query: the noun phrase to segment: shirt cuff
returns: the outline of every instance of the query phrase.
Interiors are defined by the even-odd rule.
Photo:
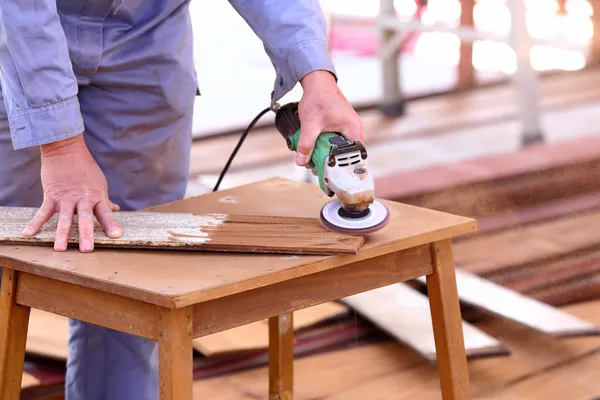
[[[280,61],[277,66],[277,75],[273,92],[271,94],[271,107],[286,94],[293,89],[296,84],[307,74],[316,70],[325,70],[331,72],[337,81],[337,74],[335,69],[328,49],[327,42],[321,39],[310,39],[299,43],[286,54],[285,58]]]
[[[78,98],[75,96],[66,100],[41,107],[21,111],[9,116],[9,124],[11,133],[13,148],[17,150],[29,147],[38,146],[70,138],[82,133],[84,129],[83,119],[80,110]]]

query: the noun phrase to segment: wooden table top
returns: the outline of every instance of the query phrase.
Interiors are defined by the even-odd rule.
[[[389,224],[383,229],[367,237],[366,243],[358,254],[338,256],[300,256],[261,254],[240,254],[165,250],[97,249],[92,253],[80,253],[76,247],[64,252],[55,252],[52,247],[0,245],[0,265],[62,281],[70,282],[167,307],[181,307],[283,281],[396,251],[471,232],[476,229],[476,220],[393,202],[385,202],[391,213]],[[275,178],[163,205],[149,210],[171,212],[210,212],[244,215],[295,216],[318,218],[320,207],[331,199],[324,195],[317,185],[279,178]]]

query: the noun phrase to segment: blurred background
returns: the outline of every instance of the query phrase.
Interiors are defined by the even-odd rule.
[[[455,239],[454,248],[473,398],[504,400],[600,400],[600,162],[600,0],[323,0],[321,4],[328,21],[330,50],[338,72],[340,87],[362,117],[377,197],[476,218],[479,232]],[[427,295],[423,281],[415,280],[295,312],[295,398],[303,400],[441,399]],[[195,56],[201,95],[196,98],[189,197],[210,192],[247,124],[269,104],[275,74],[259,40],[227,1],[192,1],[191,9],[195,32]],[[264,320],[195,340],[195,399],[226,400],[268,399],[268,325]],[[22,399],[61,399],[68,337],[67,319],[33,309],[27,343],[28,363]],[[269,113],[249,134],[221,185],[223,189],[276,176],[317,183],[307,169],[297,168]],[[302,93],[299,85],[280,102],[298,101]]]

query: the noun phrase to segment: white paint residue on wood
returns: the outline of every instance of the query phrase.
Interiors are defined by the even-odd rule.
[[[227,218],[227,214],[207,214],[203,215],[147,212],[137,212],[122,211],[113,213],[124,234],[118,239],[108,238],[97,221],[95,221],[94,241],[98,243],[119,242],[151,243],[158,242],[173,242],[173,246],[182,241],[196,244],[206,242],[210,240],[211,231],[215,231]],[[16,239],[23,238],[22,233],[26,223],[36,214],[37,208],[0,207],[1,214],[7,216],[0,229],[0,238]],[[54,240],[56,233],[58,216],[56,213],[34,237],[32,241],[43,241]],[[79,241],[77,219],[75,215],[69,237],[69,241]]]
[[[600,327],[566,312],[526,296],[473,274],[460,270],[456,270],[457,286],[460,300],[470,305],[482,308],[504,318],[506,318],[544,333],[560,337],[600,334]],[[423,283],[427,282],[424,277],[418,279]]]

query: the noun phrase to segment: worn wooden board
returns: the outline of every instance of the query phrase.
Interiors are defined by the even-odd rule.
[[[343,303],[351,307],[364,317],[401,342],[412,348],[427,359],[432,361],[436,360],[436,347],[434,338],[430,307],[428,298],[405,284],[394,284],[341,299]],[[501,343],[468,323],[462,322],[465,348],[468,358],[508,354],[508,349]]]
[[[220,213],[193,214],[188,213],[134,212],[122,211],[114,214],[117,221],[124,231],[120,238],[108,238],[96,220],[95,224],[94,241],[97,247],[179,249],[192,250],[303,254],[353,254],[359,251],[366,239],[362,236],[352,236],[327,231],[316,218],[257,216],[237,216]],[[24,237],[21,233],[24,227],[37,212],[38,208],[12,207],[0,207],[0,243],[7,244],[50,244],[54,242],[58,218],[58,214],[54,215],[34,237]],[[79,240],[77,218],[75,215],[68,240],[70,244],[77,244]]]
[[[597,227],[600,222],[600,211],[588,211],[542,223],[535,224],[515,230],[510,230],[458,242],[454,246],[456,264],[462,269],[482,275],[494,275],[540,261],[547,262],[570,253],[582,252],[600,245],[600,238],[597,234]]]
[[[566,312],[535,300],[475,275],[458,269],[456,275],[459,297],[461,301],[475,307],[479,307],[504,318],[510,319],[523,325],[541,332],[558,337],[565,337],[589,335],[600,335],[600,327],[594,324],[576,317]],[[417,278],[421,283],[425,284],[425,279]]]
[[[194,339],[194,348],[207,357],[211,357],[223,355],[229,353],[266,349],[269,345],[268,330],[268,322],[265,320],[255,322]],[[293,322],[294,330],[306,328],[331,318],[338,317],[348,312],[348,308],[343,305],[333,302],[328,302],[300,310],[294,313]]]
[[[433,209],[477,218],[502,212],[509,212],[524,206],[530,206],[544,202],[561,200],[570,196],[583,195],[600,191],[600,137],[585,137],[532,146],[512,152],[482,156],[450,164],[440,164],[417,170],[400,172],[379,177],[376,182],[376,194],[380,197]]]

